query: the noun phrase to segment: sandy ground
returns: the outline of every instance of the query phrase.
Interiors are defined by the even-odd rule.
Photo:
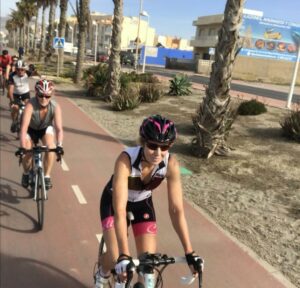
[[[171,152],[176,154],[182,166],[192,171],[192,175],[182,175],[185,197],[196,204],[208,214],[222,227],[241,242],[250,248],[261,258],[283,273],[291,282],[300,288],[300,144],[282,138],[279,122],[287,112],[282,109],[268,107],[268,112],[258,116],[239,116],[234,124],[228,140],[231,146],[235,149],[230,157],[214,157],[208,160],[192,157],[190,143],[194,136],[191,118],[203,97],[203,92],[195,90],[192,96],[178,97],[163,97],[159,102],[151,104],[143,104],[133,111],[119,112],[112,111],[109,104],[94,99],[86,98],[83,91],[78,90],[75,86],[65,84],[60,89],[91,117],[126,145],[134,145],[138,135],[138,128],[143,118],[151,114],[159,113],[173,120],[177,125],[179,137]]]

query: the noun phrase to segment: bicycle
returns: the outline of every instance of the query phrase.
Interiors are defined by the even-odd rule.
[[[162,274],[164,270],[167,266],[171,264],[186,263],[186,257],[171,257],[159,253],[153,254],[146,253],[141,255],[139,259],[133,259],[134,267],[127,271],[127,283],[119,283],[117,277],[116,273],[114,269],[111,270],[112,275],[114,275],[114,281],[109,280],[108,285],[111,288],[131,288],[130,284],[132,280],[134,272],[143,276],[144,280],[144,286],[138,286],[138,284],[134,284],[133,288],[156,288],[163,287],[163,281]],[[200,258],[198,274],[198,287],[201,288],[202,286],[202,282],[203,260]],[[181,284],[186,285],[191,285],[194,281],[196,277],[194,276],[188,276],[184,277],[181,277]],[[105,248],[105,242],[102,236],[99,246],[99,256],[103,255]],[[160,269],[157,267],[164,266]],[[155,276],[155,272],[157,273],[157,277]],[[115,283],[113,287],[113,282]]]
[[[29,153],[33,153],[32,167],[29,173],[29,186],[31,190],[31,195],[33,195],[33,200],[36,201],[37,209],[38,228],[41,230],[43,229],[44,217],[44,202],[48,199],[48,195],[47,190],[45,184],[44,176],[43,161],[42,153],[51,152],[57,152],[57,148],[53,148],[51,149],[45,146],[35,146],[31,149],[28,149],[24,151],[25,154]],[[15,155],[20,157],[19,164],[21,164],[22,159],[22,155],[20,154],[20,150],[18,150]],[[61,161],[61,155],[57,153],[57,161]]]
[[[17,105],[18,107],[18,112],[16,120],[14,120],[13,124],[13,128],[14,128],[12,132],[14,132],[19,133],[21,128],[21,122],[23,113],[25,108],[25,104],[22,100],[20,96],[19,98],[13,101],[12,104]]]

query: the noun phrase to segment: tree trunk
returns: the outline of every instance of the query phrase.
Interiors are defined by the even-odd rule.
[[[77,5],[77,10],[78,26],[79,30],[78,47],[77,60],[76,64],[75,79],[74,78],[75,83],[79,83],[82,77],[83,61],[84,61],[85,53],[86,39],[87,29],[89,21],[89,0],[80,0],[79,3],[79,8]]]
[[[38,13],[39,15],[38,11],[40,10],[37,9],[36,13],[35,17],[36,15],[35,24],[34,31],[33,46],[33,55],[35,55],[36,51],[36,45],[37,35],[38,19]]]
[[[239,29],[242,19],[242,11],[244,0],[227,0],[224,16],[224,20],[218,36],[219,38],[215,53],[215,61],[213,65],[209,83],[205,97],[196,114],[193,118],[193,122],[196,129],[196,137],[193,142],[196,152],[199,156],[208,158],[215,154],[218,155],[227,155],[230,149],[226,143],[226,137],[236,115],[236,109],[232,106],[229,93],[234,62],[240,49],[239,36]]]
[[[49,17],[48,36],[46,50],[50,54],[52,54],[53,50],[52,44],[53,46],[54,30],[55,13],[56,7],[56,2],[54,1],[52,1],[50,5],[49,16]]]
[[[68,5],[68,0],[60,0],[60,20],[58,28],[59,32],[59,37],[65,37],[66,25],[66,17]],[[62,49],[58,49],[59,56],[59,60],[60,72],[63,72],[64,54],[64,50]]]
[[[38,61],[40,61],[42,56],[43,51],[44,52],[45,32],[45,16],[46,4],[44,4],[42,10],[42,20],[41,33],[40,46],[39,50]]]
[[[121,37],[123,17],[123,0],[113,0],[114,4],[114,11],[113,26],[111,42],[111,52],[109,60],[109,90],[108,101],[111,101],[115,97],[119,95],[120,91],[120,80],[121,68],[120,59],[121,41]]]

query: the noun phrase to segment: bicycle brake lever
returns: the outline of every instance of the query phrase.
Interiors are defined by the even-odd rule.
[[[186,285],[191,285],[194,281],[196,278],[194,275],[190,275],[192,276],[181,277],[181,284]]]

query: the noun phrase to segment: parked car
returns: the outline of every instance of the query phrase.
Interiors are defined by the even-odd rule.
[[[103,53],[98,53],[97,58],[98,62],[105,63],[107,63],[109,59],[109,56],[107,54]]]
[[[134,66],[135,64],[135,55],[131,52],[125,51],[121,51],[120,56],[121,64],[124,65],[129,65]]]

